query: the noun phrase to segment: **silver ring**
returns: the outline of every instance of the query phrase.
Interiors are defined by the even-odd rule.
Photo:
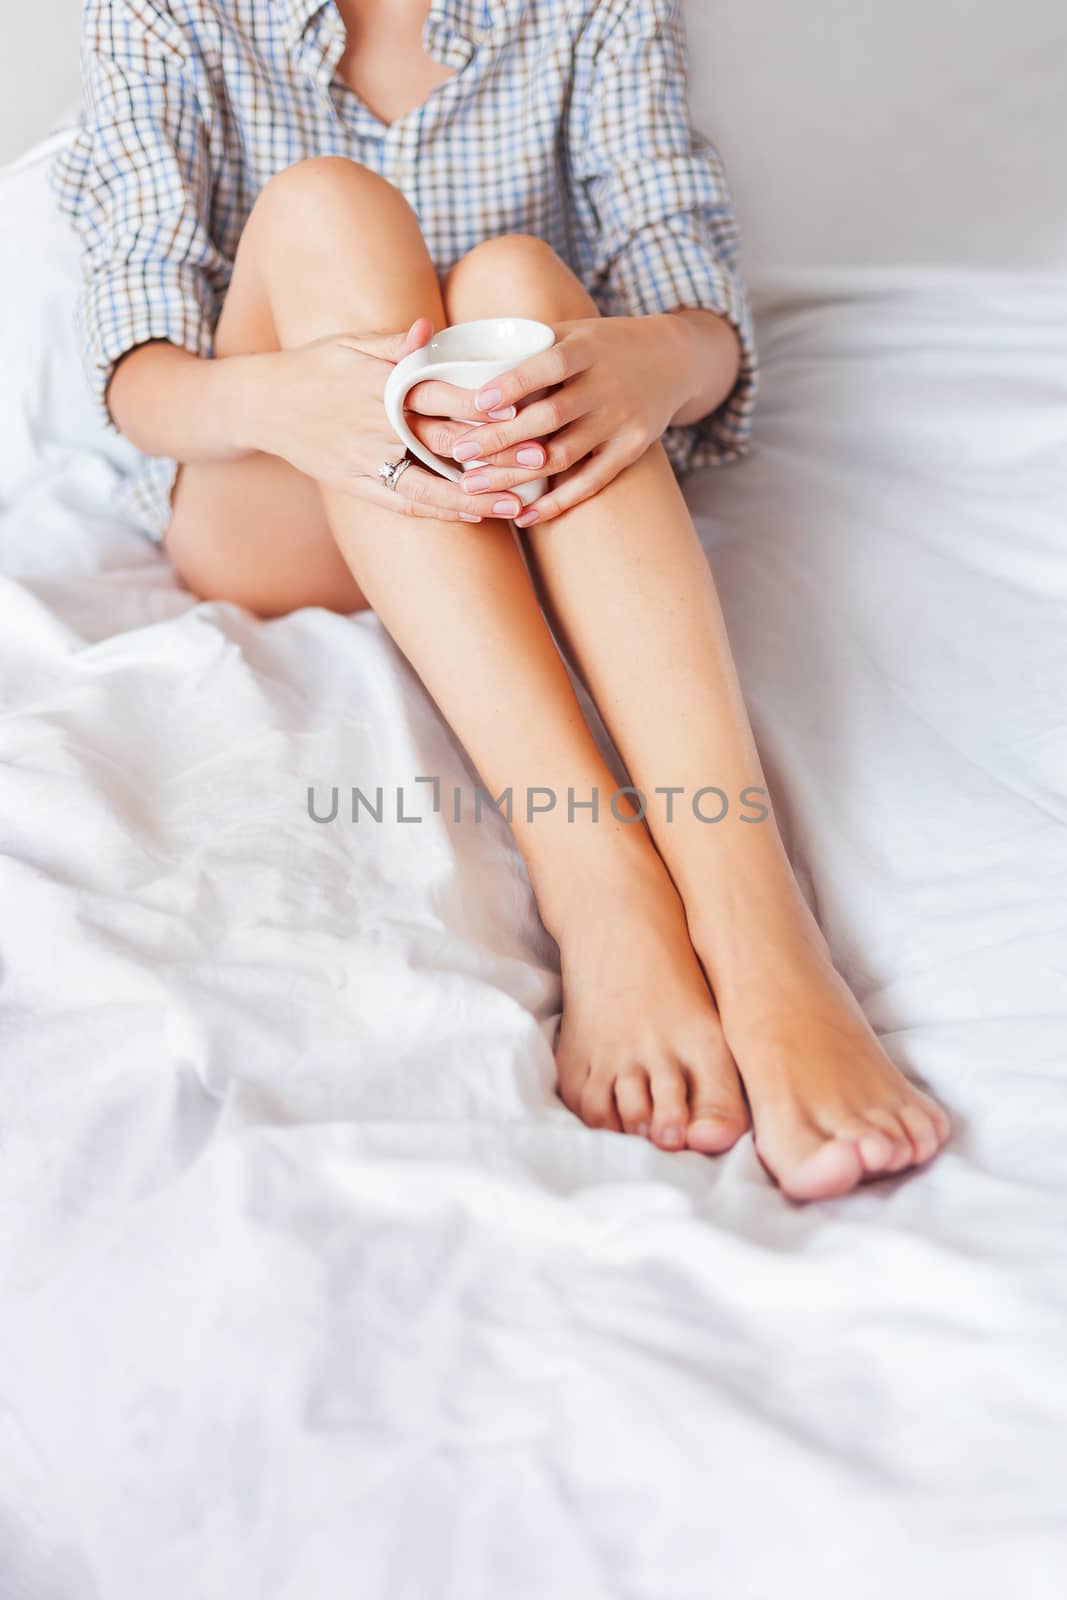
[[[395,492],[400,478],[405,470],[413,464],[410,454],[406,453],[396,463],[383,462],[378,469],[378,477],[387,488]]]

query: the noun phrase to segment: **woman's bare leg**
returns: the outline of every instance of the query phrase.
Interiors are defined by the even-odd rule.
[[[513,825],[546,923],[562,950],[570,1071],[562,1088],[567,1103],[593,1125],[649,1132],[665,1148],[725,1149],[748,1125],[743,1098],[689,934],[680,900],[642,825],[569,812],[564,799],[551,813],[528,816],[522,798],[532,788],[610,796],[616,786],[585,724],[509,525],[493,520],[474,525],[418,520],[319,489],[279,462],[255,458],[244,462],[182,469],[167,546],[186,583],[204,598],[233,599],[269,615],[314,602],[347,611],[369,601],[434,696],[494,795],[510,787],[516,799]],[[400,330],[420,315],[447,322],[436,277],[411,210],[392,187],[349,162],[322,159],[291,168],[267,187],[246,230],[218,335],[219,354],[277,349],[346,330]]]
[[[945,1112],[911,1086],[885,1056],[843,980],[834,971],[826,945],[797,887],[772,817],[755,824],[737,819],[740,791],[765,785],[735,671],[715,587],[687,509],[661,446],[657,445],[599,496],[527,535],[533,560],[553,622],[595,700],[634,781],[649,798],[648,824],[686,907],[690,931],[713,989],[751,1107],[758,1150],[787,1191],[802,1198],[842,1192],[868,1177],[932,1157],[949,1132]],[[527,245],[525,273],[501,272],[502,240],[481,246],[455,268],[446,286],[452,319],[518,310],[552,320],[597,314],[570,271],[534,240]],[[733,811],[716,826],[699,819],[690,802],[708,784],[726,791]],[[665,798],[653,791],[671,786],[681,789],[668,822]],[[706,796],[702,814],[715,817],[721,803]]]

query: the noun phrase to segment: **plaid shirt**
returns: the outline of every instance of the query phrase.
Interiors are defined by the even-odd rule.
[[[85,278],[78,316],[91,379],[101,405],[116,360],[142,342],[160,338],[207,358],[241,233],[260,189],[276,172],[306,157],[341,154],[383,175],[405,194],[416,213],[439,274],[485,238],[517,231],[539,236],[570,264],[604,314],[640,315],[696,306],[727,315],[740,332],[744,352],[741,379],[727,402],[702,423],[668,430],[663,441],[677,471],[736,458],[747,445],[757,381],[751,322],[738,267],[738,232],[721,164],[712,146],[688,126],[685,44],[678,0],[432,0],[423,38],[428,55],[457,71],[420,106],[387,127],[335,73],[346,42],[344,24],[332,0],[86,0],[83,27],[84,109],[78,130],[55,168],[56,189],[84,244]],[[147,530],[160,537],[166,526],[175,464],[145,459],[125,498]]]

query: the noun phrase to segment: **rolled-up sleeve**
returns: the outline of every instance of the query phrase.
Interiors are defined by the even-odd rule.
[[[689,308],[705,309],[726,317],[736,329],[741,345],[741,369],[733,392],[716,411],[696,424],[669,429],[663,440],[678,470],[735,459],[746,451],[750,438],[758,375],[750,309],[740,271],[738,226],[722,163],[711,142],[691,128],[687,100],[687,60],[684,30],[677,0],[606,0],[595,8],[597,32],[589,54],[587,85],[577,96],[570,140],[570,162],[584,199],[587,238],[584,258],[588,288],[606,314],[643,315]]]
[[[132,349],[151,340],[165,340],[204,358],[212,353],[214,325],[232,265],[213,244],[209,227],[211,188],[208,133],[181,37],[164,8],[148,0],[88,0],[83,23],[83,113],[75,139],[56,164],[54,179],[61,205],[71,217],[83,245],[84,281],[77,312],[91,387],[106,416],[106,389],[118,360]]]

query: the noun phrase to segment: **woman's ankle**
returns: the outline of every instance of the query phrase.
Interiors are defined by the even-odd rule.
[[[682,908],[676,890],[647,833],[642,829],[639,835],[617,835],[589,849],[588,842],[555,854],[550,861],[531,868],[531,876],[542,922],[562,948],[573,934],[593,922],[617,916],[631,918],[637,910],[663,904],[681,916]]]
[[[768,986],[788,987],[793,980],[809,981],[812,976],[833,968],[829,946],[790,869],[785,871],[709,884],[701,895],[683,895],[692,941],[717,996]]]

